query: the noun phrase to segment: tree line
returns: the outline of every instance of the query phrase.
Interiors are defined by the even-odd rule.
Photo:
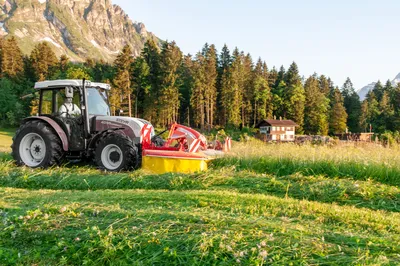
[[[266,62],[259,58],[254,61],[250,54],[236,48],[231,52],[225,44],[219,53],[214,45],[206,43],[196,55],[184,55],[175,42],[162,42],[160,46],[152,40],[146,42],[140,56],[134,58],[130,47],[126,45],[112,64],[88,58],[84,63],[72,63],[65,54],[58,59],[47,42],[36,44],[30,55],[23,55],[17,44],[16,40],[12,38],[0,40],[0,120],[3,125],[17,125],[22,118],[37,111],[37,100],[22,96],[33,92],[33,82],[52,79],[67,79],[84,78],[99,82],[111,83],[110,102],[114,114],[119,115],[119,110],[124,110],[124,114],[147,119],[157,126],[164,126],[174,121],[204,129],[216,127],[230,127],[234,128],[253,127],[263,119],[291,119],[299,125],[296,132],[303,134],[324,135],[351,132],[365,132],[371,130],[378,133],[397,130],[400,125],[400,85],[393,86],[389,80],[384,86],[380,81],[361,103],[349,77],[340,89],[328,76],[315,74],[306,78],[301,76],[297,65],[294,61],[287,70],[283,67],[269,69]]]

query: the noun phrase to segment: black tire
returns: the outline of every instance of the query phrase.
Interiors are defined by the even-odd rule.
[[[38,120],[30,120],[20,126],[13,138],[12,149],[12,156],[18,166],[26,165],[32,168],[46,168],[61,163],[64,153],[61,140],[58,135],[55,131],[50,125],[45,122]],[[21,142],[27,135],[32,133],[40,136],[43,141],[45,145],[45,153],[43,158],[40,163],[36,162],[34,163],[38,165],[28,165],[26,161],[24,162],[24,158],[26,160],[26,156],[20,154],[20,148]]]
[[[160,147],[164,146],[165,142],[165,140],[164,140],[159,136],[154,136],[151,140],[151,141],[156,147]]]
[[[96,148],[95,153],[95,161],[99,168],[109,171],[116,172],[129,170],[138,168],[140,164],[140,160],[138,152],[138,149],[130,139],[124,135],[113,132],[105,135],[101,137]],[[111,148],[111,152],[109,152]]]

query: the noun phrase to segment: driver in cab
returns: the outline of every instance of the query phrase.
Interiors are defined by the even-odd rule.
[[[81,111],[77,105],[73,103],[73,88],[71,87],[66,87],[65,90],[65,98],[64,103],[60,106],[59,111],[60,116],[63,117],[69,117],[73,116],[73,117],[81,115]]]

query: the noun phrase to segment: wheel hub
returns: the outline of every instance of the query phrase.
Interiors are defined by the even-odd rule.
[[[36,139],[32,142],[30,150],[32,157],[36,160],[42,160],[44,156],[43,149],[43,141],[40,139]]]
[[[118,162],[119,161],[121,156],[120,155],[117,151],[112,151],[110,154],[110,160],[114,163]]]

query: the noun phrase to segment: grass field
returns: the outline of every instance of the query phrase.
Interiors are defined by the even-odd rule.
[[[400,150],[396,148],[389,149],[370,145],[352,145],[324,146],[268,145],[255,141],[235,143],[231,156],[214,161],[207,173],[154,175],[142,170],[127,173],[108,174],[90,166],[67,165],[45,170],[35,170],[15,167],[7,150],[0,157],[0,265],[223,265],[400,265]],[[6,137],[0,135],[1,146]]]
[[[14,135],[15,131],[15,129],[0,129],[0,153],[8,152],[12,143],[12,136]]]

